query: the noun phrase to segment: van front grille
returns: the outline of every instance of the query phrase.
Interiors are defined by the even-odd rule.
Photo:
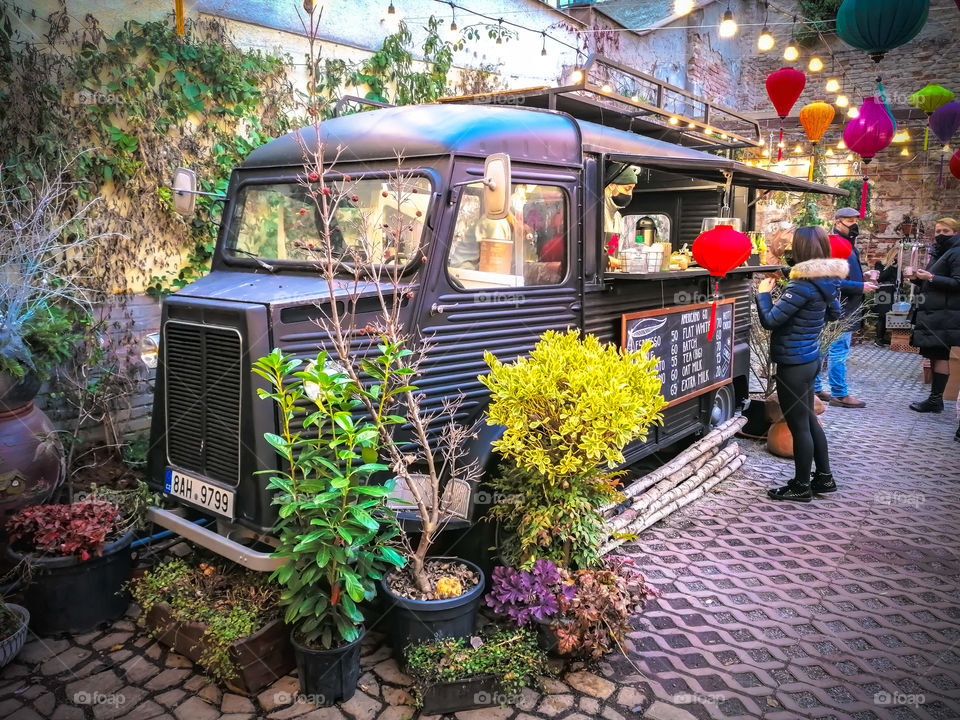
[[[243,375],[241,338],[236,330],[169,321],[164,327],[165,387],[166,391],[167,453],[170,463],[213,479],[235,485],[239,479],[239,443],[241,396]]]

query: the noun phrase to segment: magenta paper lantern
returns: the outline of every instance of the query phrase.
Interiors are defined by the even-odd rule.
[[[869,163],[878,152],[889,146],[896,132],[896,124],[886,107],[878,97],[866,97],[859,110],[859,116],[848,123],[843,132],[843,139],[848,148],[860,155],[865,163]]]

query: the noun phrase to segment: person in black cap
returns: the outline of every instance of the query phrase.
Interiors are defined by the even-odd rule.
[[[621,170],[605,187],[604,220],[604,243],[609,255],[615,254],[619,247],[619,243],[624,232],[623,221],[620,211],[628,206],[632,198],[632,194],[638,179],[636,172],[629,164]]]
[[[843,318],[849,319],[851,324],[842,335],[830,345],[827,354],[828,377],[831,387],[832,394],[825,391],[819,372],[815,379],[814,386],[815,395],[832,406],[851,408],[861,408],[866,406],[865,402],[850,395],[846,380],[846,364],[851,345],[854,326],[859,325],[864,293],[876,290],[878,286],[874,282],[865,281],[855,241],[860,232],[858,224],[859,212],[852,208],[839,208],[836,213],[832,233],[840,235],[851,243],[853,250],[848,260],[849,270],[848,278],[841,283],[841,304],[843,308]]]

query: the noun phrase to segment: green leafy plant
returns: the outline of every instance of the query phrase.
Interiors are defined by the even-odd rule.
[[[397,534],[396,522],[383,503],[392,489],[392,480],[382,484],[373,482],[373,476],[389,468],[379,462],[381,438],[379,424],[360,418],[361,393],[383,408],[389,399],[389,379],[401,350],[382,345],[380,357],[366,361],[369,373],[378,374],[385,382],[362,388],[334,364],[328,364],[325,351],[300,371],[301,361],[276,350],[255,362],[252,370],[269,383],[270,390],[258,390],[259,397],[274,400],[280,420],[280,435],[269,433],[265,436],[283,461],[283,468],[271,476],[267,487],[274,492],[273,503],[280,508],[276,531],[280,543],[274,555],[286,561],[270,577],[284,587],[279,600],[286,609],[285,618],[305,645],[327,649],[358,639],[364,618],[360,605],[375,596],[375,584],[388,566],[402,567],[404,559],[386,543]],[[300,402],[312,404],[313,412],[298,413]],[[379,423],[402,423],[402,418],[380,417]]]
[[[199,663],[217,680],[226,681],[236,677],[237,669],[230,656],[230,647],[235,641],[252,635],[278,616],[278,589],[271,584],[265,574],[243,569],[233,564],[189,563],[182,559],[171,559],[146,572],[141,578],[129,582],[127,586],[145,616],[157,605],[162,603],[170,606],[172,621],[203,623],[207,626],[202,637]],[[166,627],[154,629],[155,634],[163,633]]]
[[[620,473],[609,471],[625,460],[621,450],[628,442],[645,437],[649,424],[658,422],[664,402],[656,369],[657,359],[649,355],[649,345],[629,354],[588,334],[582,340],[577,330],[559,334],[549,330],[540,340],[530,356],[505,365],[488,352],[485,357],[491,373],[479,379],[492,391],[487,423],[506,427],[503,436],[493,444],[505,461],[501,473],[490,484],[505,499],[493,507],[490,516],[503,522],[512,536],[507,560],[519,567],[527,567],[540,558],[553,560],[563,567],[589,567],[597,564],[604,533],[599,507],[622,498],[616,489]]]
[[[440,683],[462,680],[488,675],[494,677],[504,694],[513,694],[528,686],[537,688],[540,676],[548,676],[553,674],[542,651],[538,648],[535,634],[527,629],[496,628],[487,633],[469,638],[446,639],[411,646],[406,650],[407,670],[415,681],[415,694],[420,705],[423,688]]]

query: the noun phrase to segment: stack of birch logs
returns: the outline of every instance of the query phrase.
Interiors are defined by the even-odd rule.
[[[722,447],[746,422],[746,417],[736,416],[717,427],[671,461],[626,486],[623,490],[626,500],[618,505],[610,505],[603,509],[611,536],[601,552],[607,553],[629,540],[628,536],[635,535],[681,507],[704,495],[716,485],[741,467],[745,458],[736,442]]]

